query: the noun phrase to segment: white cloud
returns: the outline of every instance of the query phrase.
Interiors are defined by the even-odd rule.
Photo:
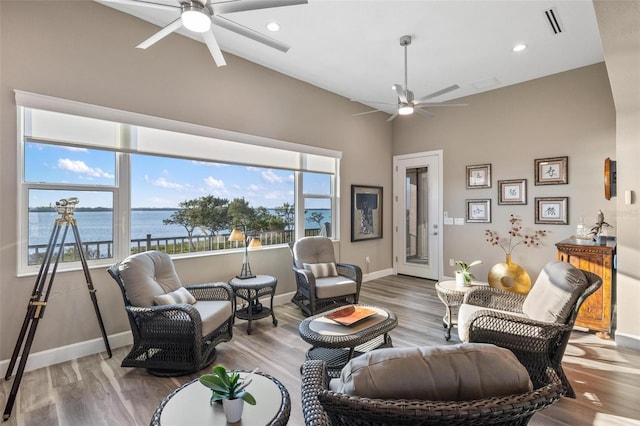
[[[92,177],[107,178],[111,179],[115,176],[106,172],[99,168],[92,168],[86,165],[83,161],[77,160],[76,161],[65,158],[60,158],[57,163],[57,167],[61,169],[66,170],[88,176]]]
[[[228,165],[227,164],[219,163],[209,162],[193,160],[191,162],[193,165],[211,167],[228,167]]]
[[[268,170],[261,173],[261,175],[262,179],[271,184],[278,183],[282,183],[286,180],[284,178],[277,175],[271,170]]]
[[[145,181],[154,186],[169,189],[185,190],[191,188],[191,185],[185,185],[169,181],[163,177],[154,180],[150,179],[148,175],[145,175]]]
[[[203,180],[206,186],[210,189],[224,189],[224,183],[222,180],[218,180],[211,176],[209,176]]]

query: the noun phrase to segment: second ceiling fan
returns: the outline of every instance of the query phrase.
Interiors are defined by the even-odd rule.
[[[200,33],[218,67],[227,64],[211,29],[212,24],[226,29],[278,50],[285,52],[289,49],[287,45],[228,19],[222,15],[231,13],[270,8],[303,4],[307,4],[308,0],[224,0],[220,1],[208,0],[176,0],[177,6],[143,0],[100,0],[105,2],[146,7],[179,12],[179,17],[135,47],[146,49],[171,33],[183,27],[195,33]]]
[[[440,102],[428,102],[433,98],[443,95],[459,88],[457,84],[445,88],[429,94],[417,99],[414,98],[414,93],[408,89],[407,78],[407,46],[411,44],[412,39],[410,35],[405,35],[400,38],[400,45],[404,47],[404,86],[400,84],[394,84],[392,87],[396,93],[398,99],[396,112],[386,121],[391,121],[399,115],[409,115],[415,112],[425,116],[434,116],[434,114],[421,108],[430,107],[453,106],[466,106],[468,104]],[[397,105],[386,102],[364,101],[366,103],[386,105]],[[376,109],[370,111],[354,114],[356,116],[382,111],[381,109]]]

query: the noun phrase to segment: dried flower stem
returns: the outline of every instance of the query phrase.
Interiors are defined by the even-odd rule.
[[[504,251],[506,255],[510,255],[515,247],[522,245],[529,247],[533,246],[536,247],[540,245],[541,238],[545,237],[548,231],[544,230],[536,230],[531,234],[523,234],[522,232],[521,218],[511,214],[509,220],[511,227],[508,232],[508,238],[501,238],[497,231],[485,230],[486,241],[488,241],[491,245],[498,246]]]

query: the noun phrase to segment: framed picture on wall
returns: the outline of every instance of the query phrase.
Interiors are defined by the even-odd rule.
[[[466,200],[466,222],[473,223],[491,223],[491,199],[474,199],[472,200]]]
[[[378,186],[351,185],[351,240],[352,242],[382,238],[383,212],[382,195],[383,197],[383,188]]]
[[[559,157],[536,159],[534,160],[535,170],[535,185],[545,185],[568,184],[568,156]]]
[[[527,205],[527,196],[526,192],[527,188],[527,179],[517,179],[513,180],[498,180],[498,204],[505,205]]]
[[[483,164],[479,165],[472,165],[466,166],[466,189],[491,188],[491,164]]]
[[[535,224],[553,224],[568,225],[568,197],[535,197],[535,204],[536,208],[535,217]]]

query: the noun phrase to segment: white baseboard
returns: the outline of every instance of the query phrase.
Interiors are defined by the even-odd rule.
[[[632,335],[616,331],[614,337],[615,342],[617,346],[631,349],[635,350],[640,351],[640,336]]]
[[[25,368],[25,372],[71,360],[102,352],[106,352],[103,339],[99,338],[87,341],[29,354]],[[108,338],[111,349],[115,349],[133,343],[131,331],[127,331],[108,336]],[[10,360],[2,360],[0,363],[0,369],[5,375],[7,370]],[[16,361],[16,365],[12,374],[14,374],[20,361],[20,356]]]
[[[390,275],[392,275],[394,272],[393,268],[389,268],[382,270],[373,272],[366,274],[363,275],[363,282],[365,282],[384,277]]]

